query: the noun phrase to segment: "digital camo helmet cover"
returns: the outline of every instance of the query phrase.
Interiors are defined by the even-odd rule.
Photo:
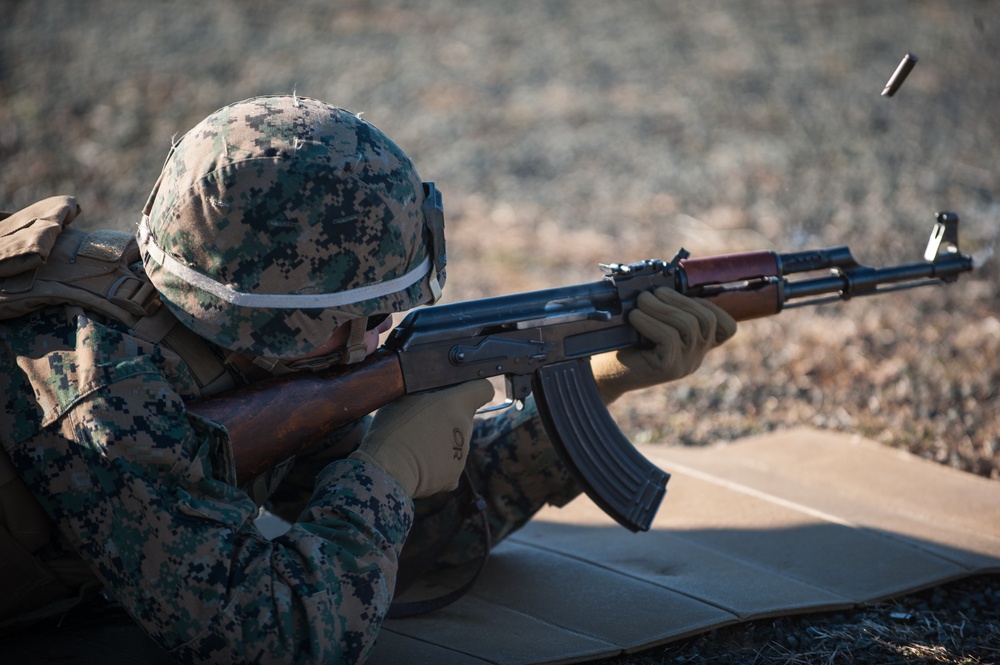
[[[315,100],[293,96],[268,96],[238,102],[216,111],[175,143],[145,207],[139,230],[139,244],[146,272],[169,308],[193,331],[224,348],[264,358],[291,358],[309,353],[326,342],[337,327],[367,316],[403,311],[436,300],[444,280],[443,231],[427,228],[433,216],[443,226],[439,202],[436,216],[427,212],[424,187],[408,157],[377,128],[348,111]],[[434,243],[437,237],[441,245],[435,254]]]

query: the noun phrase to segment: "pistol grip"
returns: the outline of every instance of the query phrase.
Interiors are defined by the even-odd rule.
[[[607,514],[632,531],[648,531],[665,493],[669,475],[651,463],[633,447],[614,422],[602,400],[588,360],[574,359],[542,367],[533,374],[533,391],[545,429],[562,460],[590,498]]]

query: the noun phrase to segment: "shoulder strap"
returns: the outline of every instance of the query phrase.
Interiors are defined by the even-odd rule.
[[[105,230],[89,232],[65,227],[79,214],[79,207],[72,197],[52,197],[12,214],[0,213],[0,320],[16,318],[50,305],[76,305],[122,323],[143,339],[166,346],[182,358],[204,394],[211,394],[234,386],[232,375],[206,341],[178,321],[162,303],[157,292],[141,269],[140,256],[134,235],[123,231]]]

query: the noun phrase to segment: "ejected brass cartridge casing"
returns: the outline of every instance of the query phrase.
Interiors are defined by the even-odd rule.
[[[900,87],[918,60],[913,54],[907,52],[886,84],[881,94],[888,97],[892,97]]]

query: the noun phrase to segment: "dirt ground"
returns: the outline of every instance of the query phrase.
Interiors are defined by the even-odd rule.
[[[682,245],[695,256],[753,249],[788,251],[846,244],[864,264],[879,266],[920,260],[936,210],[952,210],[962,217],[961,248],[976,257],[980,267],[954,284],[793,311],[743,324],[740,333],[688,379],[621,400],[613,414],[633,440],[698,445],[804,424],[855,433],[1000,482],[998,270],[990,258],[1000,229],[1000,54],[1000,14],[989,0],[920,1],[712,0],[601,2],[595,0],[251,1],[0,0],[0,208],[13,209],[58,192],[77,195],[84,209],[84,225],[132,228],[173,138],[225,103],[260,94],[292,93],[323,99],[356,111],[391,135],[444,194],[449,237],[449,301],[598,280],[597,263],[671,257]],[[740,632],[759,641],[738,647],[721,638],[617,662],[816,662],[805,642],[815,624],[783,620]],[[955,600],[983,593],[987,603],[1000,593],[996,577],[907,601],[926,604],[932,617],[959,622]],[[996,630],[986,639],[951,641],[926,662],[995,662],[1000,656]],[[823,652],[828,662],[919,662],[918,657],[854,648]],[[920,59],[900,91],[890,99],[879,93],[907,51]],[[853,635],[835,643],[873,642],[860,614],[830,620]]]

